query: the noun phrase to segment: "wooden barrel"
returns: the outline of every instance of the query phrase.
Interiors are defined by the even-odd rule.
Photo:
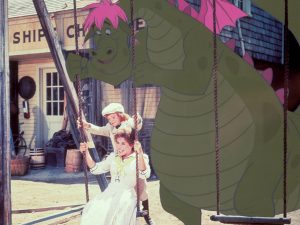
[[[82,159],[82,155],[80,151],[77,149],[68,149],[66,155],[65,168],[65,172],[69,173],[76,172],[80,172],[81,170]]]
[[[23,156],[21,157],[12,157],[10,165],[11,167],[11,176],[22,176],[26,174],[28,170],[29,164],[29,157],[27,156]]]
[[[45,152],[43,148],[36,148],[34,149],[30,149],[30,157],[31,155],[30,163],[30,167],[33,169],[40,169],[45,168]]]

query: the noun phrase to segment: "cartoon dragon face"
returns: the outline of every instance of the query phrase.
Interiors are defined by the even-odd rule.
[[[93,25],[90,29],[85,38],[85,41],[90,41],[92,47],[88,50],[89,54],[88,58],[73,54],[69,54],[68,56],[66,65],[71,79],[74,80],[77,73],[81,78],[94,77],[103,81],[116,85],[127,79],[130,75],[131,67],[130,52],[130,48],[128,48],[128,38],[130,30],[126,22],[120,22],[120,29],[114,29],[110,22],[106,21],[100,29]]]
[[[143,18],[147,24],[147,28],[137,33],[136,38],[137,42],[135,56],[136,56],[135,81],[137,86],[143,85],[149,83],[165,87],[186,94],[202,94],[207,88],[209,84],[212,65],[211,59],[207,57],[206,51],[212,52],[212,43],[195,45],[196,38],[200,42],[205,39],[211,39],[211,34],[207,32],[194,32],[193,26],[199,26],[196,20],[191,20],[189,16],[183,14],[174,7],[172,7],[166,2],[141,1],[137,3],[137,8],[135,18]],[[79,74],[81,78],[92,77],[114,85],[117,85],[131,76],[131,51],[128,42],[130,31],[128,24],[124,22],[120,22],[120,29],[108,31],[107,29],[112,27],[105,23],[99,32],[94,26],[87,38],[93,38],[94,48],[90,52],[91,59],[80,58],[70,53],[67,59],[67,66],[70,78],[73,80],[75,74]],[[129,1],[121,1],[120,4],[124,9],[129,9]],[[174,21],[167,21],[164,16],[173,17]],[[207,29],[200,26],[201,31]],[[193,25],[187,25],[189,20]],[[106,29],[110,35],[106,36]]]
[[[130,57],[129,59],[130,51],[127,42],[128,33],[121,29],[115,30],[109,22],[105,22],[101,30],[94,25],[87,35],[86,39],[92,39],[92,47],[89,51],[90,59],[91,66],[98,70],[98,69],[104,74],[109,74],[113,75],[124,70],[124,68],[129,67]],[[122,25],[126,26],[125,24]]]

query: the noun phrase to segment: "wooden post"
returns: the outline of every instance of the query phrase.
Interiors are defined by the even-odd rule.
[[[73,85],[73,84],[69,78],[66,67],[65,59],[63,54],[61,45],[52,25],[50,19],[44,0],[33,0],[34,5],[42,27],[53,59],[60,77],[62,83],[64,87],[65,92],[67,96],[67,100],[69,107],[68,107],[73,115],[78,115],[78,101],[77,94]],[[100,187],[102,191],[108,186],[107,181],[104,175],[97,175],[96,177]],[[88,132],[83,131],[83,135],[85,136],[87,141],[93,143],[93,140],[91,136]],[[91,153],[93,157],[96,161],[100,161],[100,159],[95,148]],[[76,128],[76,121],[69,117],[71,123],[72,123],[73,130],[75,126]],[[71,134],[79,133],[74,131]],[[82,116],[84,120],[84,115],[82,115]],[[75,137],[78,139],[79,141],[79,137]]]
[[[66,94],[64,94],[64,99],[63,114],[63,121],[61,129],[64,130],[66,130],[68,122],[68,117],[66,109],[67,111],[67,101]]]
[[[0,153],[1,157],[0,166],[1,175],[0,180],[0,224],[7,225],[11,225],[11,197],[10,174],[10,158],[11,154],[10,147],[10,103],[10,98],[9,93],[10,89],[9,74],[9,66],[8,43],[8,0],[2,0],[0,3],[0,69]]]

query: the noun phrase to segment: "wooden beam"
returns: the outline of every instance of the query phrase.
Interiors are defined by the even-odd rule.
[[[8,44],[8,0],[2,0],[0,3],[0,69],[0,145],[1,165],[0,169],[1,171],[0,186],[1,184],[0,193],[0,224],[9,225],[11,224],[11,197],[10,174],[10,158],[11,154],[10,147],[10,98],[9,93],[10,89],[9,74],[9,67]]]
[[[269,225],[273,224],[274,225],[278,225],[291,224],[291,219],[287,218],[283,218],[261,217],[252,217],[242,216],[222,215],[213,215],[209,218],[213,221],[217,221],[224,224],[236,224],[243,225],[241,224],[252,225],[264,225],[268,224]]]
[[[57,219],[72,214],[76,214],[76,216],[79,211],[80,215],[83,209],[83,206],[80,207],[77,207],[63,212],[57,213],[40,218],[37,219],[29,222],[23,223],[23,225],[28,225],[41,224],[45,224],[49,225],[54,223],[55,225],[55,222],[58,222]],[[54,220],[56,221],[53,221]],[[51,222],[52,221],[54,222]]]
[[[61,45],[52,25],[50,19],[44,0],[33,0],[34,5],[42,27],[54,62],[62,83],[64,87],[65,92],[67,96],[69,107],[67,108],[71,111],[72,115],[78,115],[78,101],[77,94],[73,85],[73,84],[69,78],[66,67],[65,59],[63,54]],[[107,181],[104,175],[96,175],[96,178],[102,191],[108,186]],[[88,142],[94,142],[91,136],[87,131],[82,130],[80,135],[85,137]],[[101,160],[97,153],[96,149],[94,148],[91,153],[91,154],[96,161],[100,161]],[[76,127],[76,121],[69,117],[70,121],[73,126],[72,134],[77,134],[79,133],[73,129]],[[77,137],[73,137],[79,140],[79,135],[75,135]],[[84,115],[81,116],[84,118]]]
[[[81,212],[78,213],[67,218],[65,218],[50,224],[48,225],[55,225],[64,224],[70,221],[78,218],[81,217]]]
[[[17,214],[30,213],[41,212],[53,210],[64,210],[68,208],[72,208],[82,206],[85,204],[79,204],[77,205],[73,205],[61,206],[57,206],[42,208],[27,209],[19,210],[14,210],[13,209],[12,214]]]

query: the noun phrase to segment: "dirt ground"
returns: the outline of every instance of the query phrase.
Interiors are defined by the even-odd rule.
[[[85,204],[85,189],[83,184],[58,184],[17,180],[12,180],[12,206],[13,210],[27,209],[49,207],[55,206]],[[159,181],[153,181],[148,183],[148,190],[150,198],[150,203],[151,215],[157,224],[170,225],[184,225],[177,218],[163,210],[159,200],[159,192],[158,194],[159,185]],[[79,213],[75,213],[41,222],[37,223],[41,219],[59,214],[63,212],[70,211],[70,209],[66,209],[68,210],[56,211],[40,212],[20,214],[13,214],[12,218],[13,222],[13,225],[22,224],[52,224],[56,221],[76,215]],[[97,184],[90,184],[89,187],[90,198],[91,198],[100,192],[99,188]],[[75,225],[80,223],[80,215],[70,221],[62,224]],[[144,225],[145,223],[143,219],[139,219],[139,225]]]
[[[76,184],[66,184],[52,183],[38,182],[19,180],[12,180],[12,206],[13,210],[27,209],[48,207],[57,206],[68,205],[85,204],[85,192],[84,185],[80,183]],[[45,224],[49,225],[60,224],[75,225],[80,223],[80,216],[78,212],[67,214],[71,209],[70,208],[65,210],[29,213],[21,214],[12,214],[13,225],[22,224],[28,225],[37,224]],[[159,196],[159,181],[152,181],[148,183],[148,190],[150,198],[150,203],[151,215],[157,225],[183,225],[183,223],[174,216],[164,211],[160,203]],[[216,225],[220,223],[210,222],[209,218],[212,213],[207,211],[203,211],[202,218],[202,225]],[[293,225],[300,225],[300,210],[289,214],[293,221]],[[91,198],[100,191],[98,185],[92,182],[89,186],[90,199]],[[143,219],[138,219],[138,225],[144,225],[145,223]],[[72,218],[70,221],[62,220]]]

